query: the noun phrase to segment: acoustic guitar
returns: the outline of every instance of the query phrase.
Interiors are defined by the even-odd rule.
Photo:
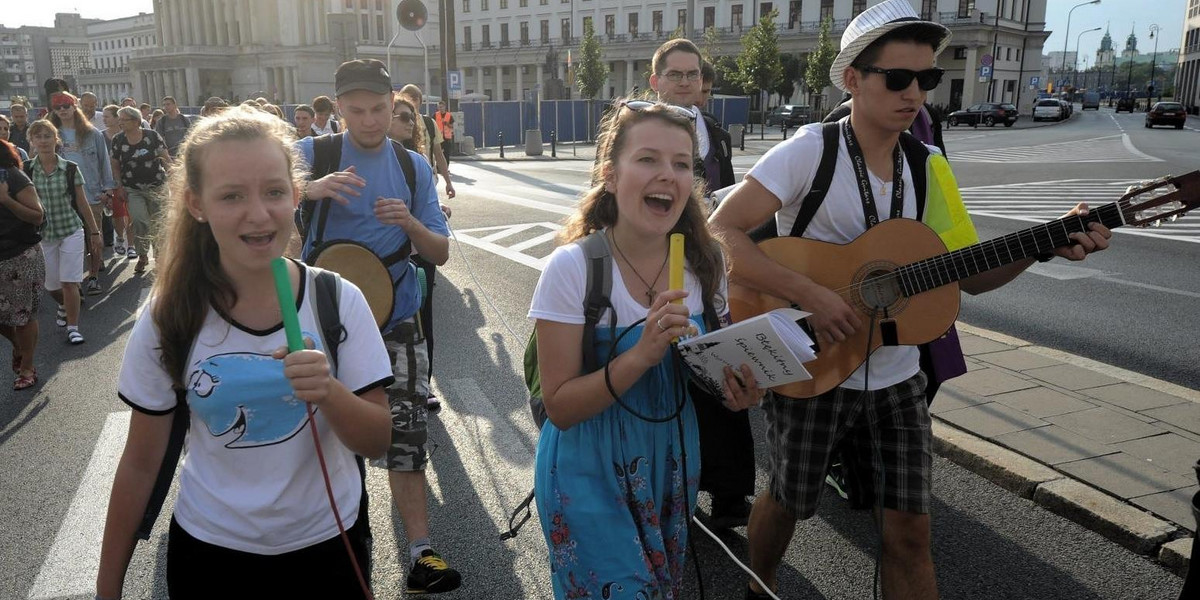
[[[805,364],[813,379],[772,388],[785,396],[811,398],[837,387],[862,365],[868,355],[882,345],[919,345],[939,338],[955,323],[959,309],[959,280],[1071,244],[1068,234],[1086,231],[1090,222],[1099,222],[1111,229],[1123,226],[1151,226],[1174,220],[1200,204],[1200,170],[1176,177],[1168,176],[1127,191],[1118,201],[1090,210],[1086,216],[1073,215],[948,253],[938,235],[917,220],[891,218],[876,225],[850,243],[842,245],[792,237],[780,237],[760,242],[759,247],[773,260],[838,293],[871,327],[862,327],[843,342],[819,346],[816,360]],[[788,301],[736,283],[738,274],[735,262],[729,289],[730,316],[737,322],[779,308],[794,306]]]

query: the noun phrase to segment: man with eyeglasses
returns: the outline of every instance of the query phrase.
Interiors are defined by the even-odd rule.
[[[727,240],[740,283],[795,303],[813,314],[806,321],[823,349],[846,340],[867,323],[839,294],[769,259],[746,233],[767,222],[775,223],[778,233],[838,244],[851,242],[879,220],[917,217],[923,204],[923,220],[952,251],[979,242],[945,157],[906,134],[927,96],[942,79],[935,58],[949,43],[950,32],[943,25],[921,20],[907,0],[884,0],[853,19],[842,36],[841,49],[830,69],[831,84],[852,94],[853,111],[838,123],[808,125],[764,155],[712,216],[711,225]],[[752,570],[771,588],[777,588],[776,572],[794,534],[797,521],[814,516],[835,444],[849,437],[872,472],[882,534],[880,571],[884,598],[936,598],[938,594],[930,546],[932,446],[931,422],[924,395],[926,376],[921,372],[916,346],[883,346],[870,354],[868,368],[860,368],[838,387],[815,398],[801,399],[772,394],[764,400],[770,468],[769,491],[756,499],[747,530]],[[1001,287],[1035,262],[1030,258],[960,280],[960,289],[974,295]],[[1077,261],[1108,246],[1109,230],[1094,223],[1088,232],[1070,235],[1072,244],[1050,253]],[[768,598],[753,581],[745,598]],[[923,201],[919,205],[915,182],[923,184]],[[818,170],[830,177],[817,183]],[[886,258],[888,248],[878,248],[880,258]],[[1083,203],[1070,212],[1086,213]],[[834,161],[828,172],[819,165]]]
[[[709,526],[722,529],[746,525],[751,509],[746,497],[754,495],[754,445],[747,411],[728,411],[718,399],[708,398],[700,388],[691,387],[692,398],[700,398],[694,404],[699,428],[701,457],[700,490],[710,493],[712,500],[708,520]],[[705,115],[699,108],[702,85],[702,56],[696,44],[681,38],[667,41],[653,54],[650,86],[657,92],[659,101],[678,106],[690,113],[696,125],[699,151],[694,167],[696,177],[706,182],[709,192],[734,184],[730,136],[710,115]]]

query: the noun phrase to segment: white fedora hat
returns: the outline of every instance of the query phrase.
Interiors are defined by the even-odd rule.
[[[832,85],[846,92],[843,71],[853,63],[864,49],[883,35],[898,28],[917,25],[940,29],[944,34],[935,51],[935,58],[949,44],[951,32],[943,25],[920,19],[909,0],[886,0],[865,10],[851,21],[842,35],[839,53],[831,65],[829,74]]]

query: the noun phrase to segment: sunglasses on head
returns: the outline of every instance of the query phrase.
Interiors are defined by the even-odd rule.
[[[877,73],[885,75],[885,86],[892,91],[902,91],[908,88],[915,78],[921,91],[930,91],[937,87],[940,83],[945,71],[940,68],[933,68],[917,71],[902,68],[882,69],[872,66],[857,66],[858,70],[868,73]]]
[[[665,107],[675,114],[686,118],[690,120],[695,120],[695,115],[691,110],[685,107],[658,102],[642,101],[622,101],[620,105],[635,111],[640,112],[644,111],[655,106],[660,106]]]
[[[413,115],[410,113],[400,113],[402,114],[393,115],[393,119],[397,119],[406,124],[412,124],[414,121]]]

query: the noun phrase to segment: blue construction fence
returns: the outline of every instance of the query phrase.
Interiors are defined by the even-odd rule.
[[[543,143],[549,143],[553,132],[558,143],[585,142],[593,141],[601,118],[611,105],[612,100],[553,100],[549,101],[496,101],[460,103],[459,109],[463,114],[464,134],[473,138],[476,147],[499,147],[502,139],[505,146],[523,144],[526,130],[540,129]],[[747,96],[711,99],[707,109],[726,127],[735,124],[747,124],[749,116],[750,100]],[[436,110],[436,105],[426,105],[428,115]]]

